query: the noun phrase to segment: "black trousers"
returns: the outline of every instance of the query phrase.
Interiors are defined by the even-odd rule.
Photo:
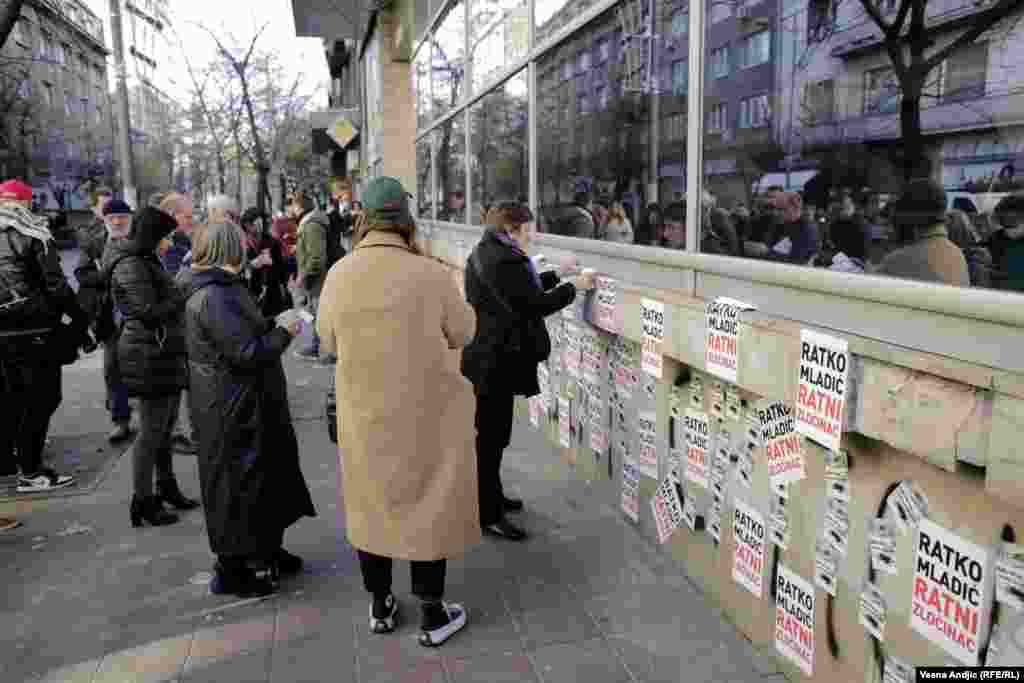
[[[0,344],[0,354],[4,355],[0,363],[0,392],[3,408],[0,412],[0,474],[11,474],[19,464],[23,475],[35,474],[43,467],[43,453],[51,419],[62,401],[62,365],[44,356],[45,341],[40,341],[40,354],[24,346],[33,342],[20,339],[17,344]]]
[[[476,410],[475,423],[477,431],[476,443],[480,518],[481,525],[486,526],[500,521],[504,515],[504,491],[500,476],[500,470],[503,453],[510,443],[514,405],[514,395],[510,393],[491,393],[476,395]]]
[[[446,559],[431,561],[410,561],[412,593],[425,602],[440,602],[444,593],[446,569]],[[392,590],[393,566],[392,558],[384,557],[356,549],[366,590],[375,597],[385,598]]]

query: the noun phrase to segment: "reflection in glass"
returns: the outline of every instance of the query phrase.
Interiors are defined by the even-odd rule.
[[[483,224],[486,211],[496,200],[511,199],[527,203],[529,162],[528,149],[528,128],[527,75],[524,70],[507,81],[474,105],[470,114],[471,136],[470,168],[472,183],[470,220],[474,224]]]
[[[474,92],[478,91],[508,66],[525,56],[529,48],[529,24],[528,7],[525,0],[472,0],[470,4],[470,49]]]
[[[431,74],[434,118],[439,118],[451,110],[465,95],[465,40],[466,34],[464,2],[457,2],[448,11],[445,17],[440,23],[430,42],[431,50],[431,59],[430,68]]]
[[[413,81],[417,112],[417,129],[424,129],[431,122],[433,115],[433,97],[431,87],[431,57],[432,51],[429,42],[420,48],[415,59],[413,71]]]
[[[418,217],[429,219],[433,217],[433,208],[431,200],[432,188],[433,159],[432,136],[428,135],[417,142],[416,147],[416,168]]]
[[[437,220],[461,223],[466,222],[466,195],[465,112],[461,112],[441,125],[434,136],[434,141],[437,146],[436,166],[437,184]]]

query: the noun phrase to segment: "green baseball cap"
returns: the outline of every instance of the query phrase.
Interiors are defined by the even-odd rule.
[[[398,179],[391,177],[377,177],[370,181],[362,195],[363,206],[368,220],[377,223],[383,223],[395,225],[412,223],[412,218],[409,206],[409,194]]]

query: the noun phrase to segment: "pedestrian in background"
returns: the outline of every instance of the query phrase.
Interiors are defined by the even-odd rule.
[[[246,261],[243,277],[264,316],[272,317],[292,307],[291,295],[288,288],[288,271],[280,243],[272,238],[264,226],[264,218],[257,208],[252,207],[246,210],[241,219]]]
[[[117,354],[122,380],[130,397],[139,398],[140,432],[133,449],[133,495],[130,513],[131,525],[136,528],[145,522],[155,526],[175,523],[179,518],[164,509],[163,502],[183,511],[197,507],[199,503],[182,495],[174,473],[171,437],[178,414],[182,391],[187,385],[186,357],[183,321],[184,299],[155,253],[161,240],[176,229],[176,220],[163,211],[148,206],[134,216],[129,237],[109,242],[103,258],[104,275],[109,279],[116,319],[121,331],[117,344]],[[153,486],[154,469],[157,477],[156,495]]]
[[[199,473],[210,548],[218,557],[211,592],[246,597],[265,595],[275,591],[274,581],[256,576],[252,563],[270,565],[273,575],[298,573],[303,561],[282,548],[284,531],[302,517],[317,515],[299,463],[298,445],[289,410],[287,384],[280,358],[300,329],[300,320],[282,327],[263,314],[241,276],[246,255],[241,233],[234,224],[220,223],[198,228],[195,236],[186,315],[191,405],[199,438]]]
[[[318,207],[312,196],[300,191],[293,194],[288,209],[290,217],[296,221],[298,227],[296,248],[297,272],[293,279],[293,286],[299,291],[309,312],[316,316],[321,292],[326,274],[327,254],[327,236],[330,228],[328,218]],[[310,346],[295,353],[296,357],[305,360],[316,360],[320,358],[319,338],[315,330]]]
[[[62,365],[77,358],[77,349],[89,350],[95,348],[88,331],[88,321],[64,275],[55,242],[44,218],[31,214],[32,188],[18,180],[0,183],[0,377],[2,404],[0,411],[0,477],[9,491],[16,474],[17,491],[25,493],[45,492],[71,485],[75,477],[60,474],[44,465],[43,456],[50,420],[62,401]],[[0,519],[0,530],[17,525],[14,520]],[[71,321],[69,326],[61,321],[66,315]]]
[[[331,269],[324,287],[318,326],[325,352],[336,354],[337,427],[348,538],[358,555],[366,590],[373,596],[369,618],[372,633],[393,632],[399,608],[392,591],[393,559],[411,560],[412,590],[421,602],[421,645],[438,647],[467,623],[464,606],[443,602],[447,562],[479,541],[475,462],[473,456],[472,396],[468,382],[459,374],[454,350],[462,347],[473,337],[474,313],[461,297],[447,269],[419,253],[415,239],[416,228],[405,189],[395,178],[377,177],[369,183],[363,195],[365,216],[357,225],[353,253]]]
[[[488,227],[470,257],[465,272],[465,296],[476,312],[478,323],[475,336],[462,354],[462,372],[473,384],[476,396],[475,416],[480,525],[485,533],[511,540],[524,540],[527,533],[506,518],[506,512],[522,510],[522,500],[506,498],[500,476],[502,454],[510,443],[515,396],[534,396],[540,393],[537,376],[538,364],[550,355],[551,343],[543,318],[571,305],[579,291],[593,288],[593,277],[588,274],[577,277],[570,282],[561,282],[554,271],[537,272],[528,254],[534,216],[525,204],[507,200],[496,203],[488,215]]]

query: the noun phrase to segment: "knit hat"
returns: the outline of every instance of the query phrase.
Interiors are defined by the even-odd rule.
[[[392,225],[408,224],[412,222],[412,218],[409,206],[409,195],[398,179],[391,177],[377,177],[370,181],[363,195],[363,200],[367,219],[370,223]]]
[[[133,212],[132,208],[125,202],[119,199],[111,199],[106,205],[103,210],[103,216],[116,215],[131,215]]]
[[[27,201],[32,201],[33,196],[31,187],[24,183],[18,180],[8,180],[0,185],[0,200]]]
[[[895,222],[918,228],[924,228],[935,224],[944,222],[946,211],[946,194],[942,187],[930,179],[921,178],[908,181],[902,193],[893,206],[893,218]]]

